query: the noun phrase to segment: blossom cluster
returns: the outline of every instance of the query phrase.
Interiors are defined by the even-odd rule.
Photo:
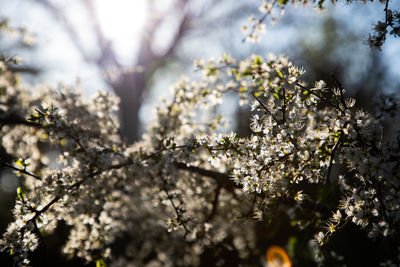
[[[385,9],[385,21],[379,21],[375,24],[374,29],[374,34],[370,35],[368,39],[368,43],[370,47],[380,49],[384,43],[386,39],[387,33],[396,37],[400,37],[400,12],[395,10],[389,9],[388,6],[388,0]]]
[[[322,0],[318,1],[302,0],[261,0],[261,4],[258,9],[261,14],[257,15],[252,14],[249,18],[248,24],[244,24],[241,26],[241,30],[245,36],[244,40],[252,43],[260,41],[262,33],[266,33],[267,21],[272,24],[276,22],[284,12],[286,6],[290,3],[295,6],[298,5],[307,6],[316,4],[315,9],[319,11],[326,11],[324,4],[329,1]],[[386,18],[375,23],[373,30],[373,34],[369,35],[367,42],[371,48],[380,50],[386,39],[388,33],[396,37],[400,37],[400,12],[389,8],[389,0],[378,0],[386,6],[383,9]],[[364,5],[368,2],[373,2],[376,0],[363,0]],[[337,0],[331,0],[332,4],[336,4]],[[352,0],[345,1],[348,3],[354,2]]]
[[[0,249],[11,254],[20,266],[29,266],[29,253],[37,248],[44,233],[52,233],[61,220],[72,228],[63,250],[65,254],[100,263],[109,262],[116,266],[193,266],[204,264],[205,255],[215,259],[215,263],[224,264],[221,253],[232,253],[242,262],[258,260],[262,254],[256,247],[256,225],[273,220],[279,207],[286,207],[285,212],[300,229],[311,225],[310,241],[322,260],[330,237],[349,223],[364,229],[370,238],[386,238],[397,245],[400,226],[399,139],[384,139],[381,121],[375,115],[356,109],[354,99],[346,97],[344,87],[337,81],[336,88],[329,88],[324,81],[317,81],[309,87],[302,79],[305,70],[293,65],[286,57],[270,55],[266,57],[254,55],[239,62],[226,55],[220,59],[196,62],[197,68],[203,72],[205,78],[198,82],[191,82],[185,78],[173,87],[173,95],[156,108],[156,118],[139,142],[129,146],[120,134],[116,115],[118,99],[106,92],[85,100],[75,88],[53,89],[43,86],[33,88],[16,82],[17,77],[6,69],[11,60],[1,60],[4,67],[0,73],[0,144],[12,160],[1,159],[1,166],[14,170],[24,184],[17,192],[14,218],[0,242]],[[250,126],[251,136],[244,137],[222,131],[223,118],[217,110],[227,95],[237,96],[239,104],[250,106],[252,113]],[[122,252],[113,249],[122,238],[125,244]],[[322,190],[331,190],[335,198],[318,194]]]

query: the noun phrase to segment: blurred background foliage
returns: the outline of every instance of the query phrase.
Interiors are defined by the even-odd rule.
[[[328,12],[319,13],[309,8],[289,6],[276,24],[267,26],[267,31],[258,44],[242,43],[243,36],[239,30],[240,25],[246,22],[250,14],[259,15],[257,10],[261,1],[211,0],[155,0],[109,1],[93,0],[0,0],[0,16],[15,28],[25,26],[22,36],[16,37],[0,34],[0,50],[7,55],[17,55],[24,59],[23,63],[14,67],[13,71],[18,72],[26,82],[36,84],[45,82],[55,87],[65,84],[80,87],[84,95],[89,95],[98,90],[114,91],[121,99],[121,120],[122,130],[128,142],[138,140],[152,116],[152,107],[163,97],[168,97],[168,87],[183,75],[198,78],[200,74],[192,70],[193,59],[215,57],[228,53],[239,59],[254,53],[264,55],[270,53],[285,54],[297,65],[302,66],[307,70],[305,78],[309,83],[323,79],[331,86],[337,86],[334,77],[343,84],[349,94],[355,96],[358,107],[372,111],[375,97],[380,93],[397,92],[400,87],[400,48],[399,41],[389,37],[381,51],[372,51],[365,43],[373,23],[384,16],[382,3],[371,3],[367,5],[339,3],[335,6],[328,6]],[[276,212],[280,216],[268,223],[260,222],[256,226],[259,254],[263,254],[270,245],[280,245],[286,248],[290,256],[295,256],[294,266],[313,266],[313,259],[307,249],[309,230],[306,225],[302,231],[295,227],[297,222],[289,219],[285,210]],[[376,266],[382,256],[389,252],[376,241],[367,240],[361,232],[351,227],[346,228],[333,238],[329,245],[341,248],[338,254],[343,256],[349,266]],[[69,260],[60,254],[60,248],[68,233],[68,227],[60,225],[55,233],[45,237],[46,242],[35,254],[32,261],[34,266],[78,266],[85,264],[75,259]],[[17,179],[11,172],[0,170],[0,229],[2,233],[11,219],[11,209],[16,195]],[[237,131],[240,136],[250,135],[249,124],[249,108],[232,105],[234,99],[226,99],[227,105],[220,111],[232,122],[231,129]],[[212,266],[219,256],[230,258],[229,266],[236,266],[235,256],[223,247],[204,252],[203,266]],[[12,260],[8,255],[0,254],[1,266],[13,266]],[[334,188],[329,192],[315,192],[323,198],[334,196]],[[327,255],[337,260],[331,262],[334,267],[341,259],[334,255]],[[249,260],[249,265],[259,265],[258,259]],[[393,0],[393,10],[400,3]],[[388,132],[393,123],[388,121]]]

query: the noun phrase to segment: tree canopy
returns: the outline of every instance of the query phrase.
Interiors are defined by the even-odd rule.
[[[400,193],[400,136],[398,124],[386,131],[386,121],[396,121],[399,100],[397,95],[383,95],[374,99],[375,110],[367,112],[356,107],[357,100],[346,95],[345,86],[333,73],[330,78],[335,86],[329,86],[321,79],[309,84],[303,80],[305,69],[292,63],[287,57],[270,54],[266,56],[252,55],[239,61],[227,54],[215,60],[196,60],[195,67],[204,76],[195,82],[185,77],[172,87],[172,96],[156,106],[156,117],[140,140],[132,144],[123,136],[117,114],[120,99],[111,93],[100,92],[92,98],[84,98],[78,88],[66,86],[57,90],[48,86],[31,86],[22,82],[12,68],[20,59],[3,55],[0,59],[0,167],[14,171],[21,181],[13,211],[14,218],[0,241],[0,250],[12,256],[19,267],[36,263],[31,258],[62,222],[69,227],[67,239],[62,251],[70,257],[77,257],[97,266],[264,266],[267,259],[269,266],[339,266],[359,263],[386,266],[399,265]],[[251,110],[250,125],[251,135],[242,137],[225,130],[225,119],[219,108],[228,94],[235,96],[239,106],[248,106]],[[399,36],[399,12],[390,10],[388,0],[384,4],[385,22],[378,22],[368,44],[380,49],[388,33]],[[262,14],[261,19],[252,19],[245,37],[255,41],[267,16]],[[289,1],[263,1],[260,11],[270,15],[275,4],[283,9]],[[371,253],[363,258],[353,258],[359,251]],[[318,7],[323,8],[324,1],[318,1]],[[308,1],[292,1],[303,5]],[[5,23],[2,28],[12,30]],[[349,251],[348,244],[356,246]]]

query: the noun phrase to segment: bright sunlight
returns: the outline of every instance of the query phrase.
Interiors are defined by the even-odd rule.
[[[137,46],[137,40],[145,21],[147,1],[143,0],[95,0],[99,22],[102,29],[107,38],[113,41],[113,44],[117,50],[124,51],[131,51],[133,47]]]

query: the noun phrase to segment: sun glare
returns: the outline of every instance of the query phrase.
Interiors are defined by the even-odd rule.
[[[110,39],[117,50],[131,52],[132,47],[138,46],[137,45],[138,36],[144,24],[146,15],[146,0],[96,0],[96,7],[100,25],[106,37]]]

